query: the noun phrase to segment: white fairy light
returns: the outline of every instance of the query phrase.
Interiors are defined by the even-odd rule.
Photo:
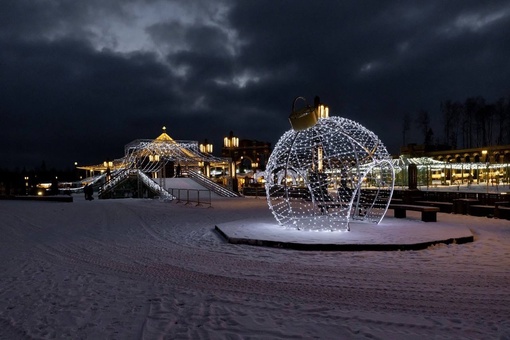
[[[314,109],[307,108],[291,115],[290,119],[294,129],[285,132],[276,145],[269,159],[266,170],[266,192],[268,204],[276,220],[282,225],[303,230],[326,231],[349,230],[349,224],[351,220],[379,223],[385,215],[393,192],[394,174],[391,157],[382,143],[375,134],[354,121],[339,117],[329,117],[329,109],[321,105]]]

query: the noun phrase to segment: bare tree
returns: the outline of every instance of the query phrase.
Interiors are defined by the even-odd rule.
[[[510,94],[507,98],[506,103],[504,109],[505,123],[504,122],[505,127],[504,129],[506,136],[505,140],[504,138],[506,144],[510,144]]]
[[[510,144],[510,96],[504,97],[499,99],[494,103],[487,103],[482,96],[467,98],[463,104],[457,101],[448,100],[441,102],[441,111],[443,115],[444,127],[444,143],[456,149],[460,138],[462,147],[469,148],[494,145]],[[420,113],[421,117],[416,120],[423,132],[424,122],[423,113]]]
[[[483,124],[483,129],[484,145],[493,145],[494,141],[493,135],[494,125],[494,119],[496,110],[496,106],[493,104],[488,104],[490,105],[485,105],[482,110]]]
[[[475,128],[475,146],[478,147],[483,146],[490,145],[489,137],[490,119],[491,112],[490,108],[486,105],[485,100],[479,96],[475,98],[473,109]]]
[[[463,139],[463,143],[465,148],[471,148],[477,146],[482,146],[482,126],[480,116],[480,111],[483,106],[485,106],[485,101],[482,97],[478,96],[479,97],[473,97],[467,98],[464,105],[462,127]],[[474,142],[473,137],[476,137]]]
[[[454,120],[454,127],[452,135],[452,140],[451,145],[457,148],[458,144],[458,142],[461,126],[461,118],[463,111],[463,104],[458,101],[453,102]]]
[[[424,144],[427,145],[431,145],[433,141],[433,132],[430,126],[430,120],[428,111],[422,110],[421,109],[418,113],[416,120],[417,127],[422,134],[423,134],[424,140]]]
[[[464,106],[463,104],[463,106],[461,124],[462,148],[470,148],[471,146],[470,124],[471,118],[468,106],[467,105],[467,100]]]
[[[498,126],[498,133],[496,139],[496,144],[498,145],[502,145],[503,143],[504,128],[505,122],[505,118],[506,118],[504,114],[505,104],[504,98],[500,98],[495,104],[495,113]]]
[[[458,102],[452,102],[450,99],[441,103],[441,110],[443,114],[444,124],[444,143],[451,146],[453,148],[457,148],[459,130],[461,125],[460,119],[462,112],[462,104]]]
[[[501,97],[495,104],[495,113],[494,113],[498,130],[496,138],[496,145],[502,145],[506,143],[510,143],[510,97],[505,98]]]

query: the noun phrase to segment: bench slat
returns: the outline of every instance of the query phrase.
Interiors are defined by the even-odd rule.
[[[425,222],[437,222],[437,212],[441,211],[438,207],[424,206],[412,205],[404,204],[390,204],[389,209],[394,209],[394,218],[406,218],[406,210],[421,211],[421,220]]]
[[[434,211],[439,212],[441,208],[430,206],[429,206],[409,205],[405,204],[390,204],[389,208],[392,209],[401,209],[417,211],[428,211],[432,212]]]

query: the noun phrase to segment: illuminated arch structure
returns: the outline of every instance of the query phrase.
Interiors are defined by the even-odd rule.
[[[237,196],[237,194],[221,186],[209,179],[210,169],[214,167],[229,168],[229,159],[212,156],[212,145],[199,145],[197,141],[181,140],[174,140],[167,134],[164,126],[162,134],[155,139],[138,139],[126,144],[124,157],[96,165],[76,167],[90,172],[92,180],[88,182],[92,184],[99,182],[101,184],[99,192],[102,198],[108,197],[108,193],[114,191],[126,179],[135,175],[147,186],[154,192],[166,197],[172,197],[165,188],[164,178],[173,177],[174,168],[180,168],[182,173],[186,172],[189,177],[197,178],[201,183],[206,185],[221,196]],[[155,180],[159,178],[159,184]],[[99,172],[99,176],[94,175]]]
[[[269,159],[266,171],[266,191],[268,204],[276,220],[282,225],[304,230],[349,230],[349,222],[356,221],[379,223],[386,213],[392,196],[395,177],[391,157],[382,143],[375,134],[354,121],[339,117],[329,117],[328,108],[318,103],[317,98],[315,107],[306,107],[299,112],[294,110],[289,118],[293,129],[286,132],[277,143]]]
[[[125,154],[124,158],[127,168],[135,168],[147,173],[156,173],[161,171],[167,163],[171,162],[184,168],[205,169],[212,166],[227,167],[229,163],[229,159],[216,157],[209,153],[201,150],[197,141],[185,140],[173,140],[166,132],[166,128],[163,126],[163,133],[155,139],[138,139],[131,142],[124,147]]]

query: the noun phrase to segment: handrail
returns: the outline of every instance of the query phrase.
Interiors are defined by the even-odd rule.
[[[153,180],[140,170],[136,170],[137,172],[138,178],[152,190],[157,193],[165,199],[172,200],[175,198],[175,197]]]
[[[114,175],[112,175],[111,179],[99,188],[99,196],[101,196],[106,193],[110,191],[122,182],[129,177],[130,173],[129,169],[118,170]]]
[[[165,199],[172,200],[176,197],[173,196],[166,190],[141,171],[138,169],[123,169],[114,174],[110,180],[99,188],[99,196],[101,196],[108,192],[112,190],[120,184],[125,180],[131,175],[135,175],[152,191]]]
[[[189,177],[196,181],[198,183],[214,192],[219,195],[225,197],[239,197],[239,194],[236,193],[218,184],[211,180],[194,170],[189,170],[188,173],[189,173]]]

